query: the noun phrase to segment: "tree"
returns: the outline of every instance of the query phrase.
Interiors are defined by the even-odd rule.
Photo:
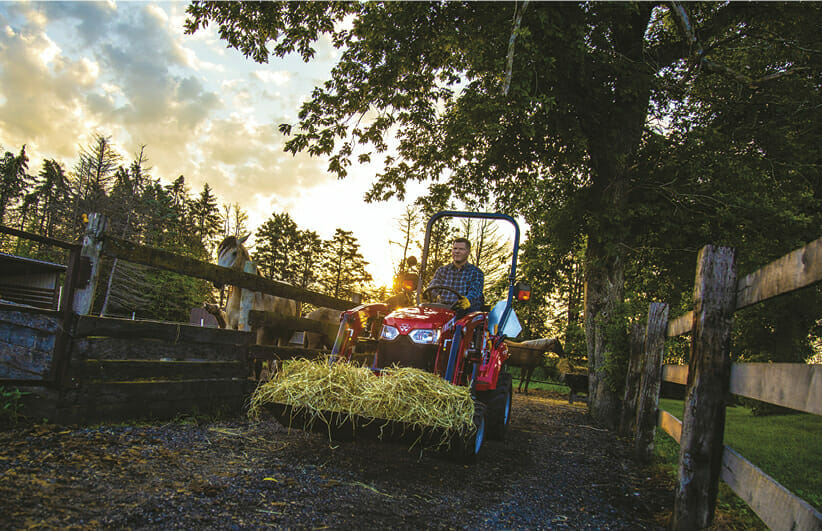
[[[52,238],[64,235],[58,233],[62,224],[65,223],[68,214],[66,208],[69,196],[69,181],[61,164],[52,159],[44,160],[34,191],[39,201],[40,220],[36,232]]]
[[[200,240],[210,255],[213,240],[221,231],[222,223],[217,200],[212,191],[211,187],[206,182],[201,192],[197,198],[189,203],[188,208],[194,230],[194,235]]]
[[[318,280],[321,266],[324,248],[324,243],[320,237],[316,232],[307,230],[299,230],[296,241],[296,253],[293,257],[292,261],[294,274],[292,281],[295,285],[307,289],[313,289]]]
[[[362,293],[366,291],[367,283],[371,282],[372,277],[365,269],[368,264],[359,251],[359,245],[352,232],[338,228],[330,241],[325,242],[326,250],[322,270],[322,276],[318,279],[325,293],[337,298],[350,299],[354,293]]]
[[[30,179],[27,173],[29,159],[26,153],[26,146],[24,145],[17,156],[10,152],[6,152],[2,160],[0,160],[0,224],[5,223],[8,212],[16,203],[28,188]]]
[[[632,248],[665,247],[657,224],[637,223],[665,213],[665,183],[653,169],[671,148],[670,132],[655,132],[653,119],[670,117],[687,104],[701,82],[710,89],[727,87],[726,95],[764,89],[802,79],[814,88],[804,87],[804,95],[818,94],[817,42],[811,30],[793,31],[799,24],[811,28],[819,19],[820,7],[780,5],[776,10],[756,4],[725,4],[599,3],[276,3],[229,5],[209,2],[192,2],[185,30],[192,32],[212,20],[219,21],[221,38],[258,62],[266,62],[270,54],[280,57],[295,51],[310,61],[316,40],[324,33],[343,51],[331,77],[301,108],[296,131],[285,148],[329,157],[329,170],[343,177],[354,159],[368,161],[375,154],[385,154],[385,166],[366,198],[375,200],[404,195],[407,180],[443,180],[460,200],[493,201],[504,211],[521,213],[531,226],[547,226],[545,233],[559,254],[569,254],[579,241],[585,241],[583,276],[585,284],[584,321],[589,363],[591,412],[598,421],[613,426],[618,415],[620,382],[624,381],[625,279]],[[703,176],[696,173],[682,183],[699,189]],[[636,199],[656,195],[648,207]],[[283,124],[280,130],[292,134],[294,125]],[[811,129],[799,133],[812,139]]]
[[[255,235],[256,247],[254,253],[254,258],[260,269],[262,275],[270,279],[291,282],[297,277],[293,262],[297,249],[299,233],[297,226],[288,213],[274,213],[257,231]]]
[[[82,148],[75,170],[76,188],[75,193],[77,197],[75,215],[89,211],[105,212],[108,205],[105,202],[109,188],[114,182],[114,176],[122,158],[111,143],[111,137],[96,133],[93,142],[89,146]]]

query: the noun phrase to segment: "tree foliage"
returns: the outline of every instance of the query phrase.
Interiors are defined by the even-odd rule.
[[[270,3],[239,6],[195,1],[189,8],[188,33],[214,21],[226,42],[260,63],[297,51],[308,61],[321,34],[343,51],[329,78],[300,109],[298,124],[283,124],[280,130],[293,135],[285,147],[328,157],[330,171],[344,177],[352,163],[383,156],[384,165],[367,197],[370,201],[404,195],[409,179],[445,184],[455,197],[474,205],[490,201],[504,211],[521,213],[554,257],[572,257],[583,241],[584,322],[590,370],[592,414],[607,425],[614,418],[625,365],[624,331],[638,294],[651,300],[664,295],[677,307],[687,299],[695,251],[705,243],[737,245],[743,269],[790,250],[789,244],[818,238],[820,204],[818,166],[819,32],[820,6],[804,4],[710,3],[527,3],[482,3],[477,2],[314,4]],[[773,226],[788,234],[773,246]]]

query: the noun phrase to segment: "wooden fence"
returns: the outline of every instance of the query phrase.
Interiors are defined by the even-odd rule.
[[[652,457],[655,428],[659,426],[680,444],[677,487],[671,525],[673,529],[705,528],[712,523],[720,478],[745,501],[771,529],[822,529],[822,514],[723,443],[726,404],[729,393],[822,416],[822,366],[797,363],[731,363],[729,353],[733,313],[737,310],[822,281],[822,237],[737,281],[734,249],[707,246],[699,252],[694,293],[694,310],[669,321],[667,303],[650,304],[646,326],[634,327],[620,430],[623,434],[635,433],[635,450],[640,460]],[[687,385],[684,413],[682,421],[657,408],[661,380]],[[665,339],[691,332],[689,366],[662,365]]]
[[[25,414],[36,417],[45,417],[61,423],[78,423],[146,417],[167,418],[191,412],[239,411],[256,383],[249,378],[254,359],[283,359],[323,355],[322,351],[299,348],[257,345],[251,324],[264,322],[300,330],[329,333],[329,324],[306,319],[287,318],[249,309],[242,319],[244,330],[226,330],[173,323],[90,316],[102,257],[117,258],[235,287],[248,292],[262,292],[335,309],[350,309],[355,303],[268,280],[254,274],[236,271],[119,239],[105,232],[105,219],[93,213],[89,218],[82,245],[50,239],[0,226],[0,232],[67,249],[69,256],[60,309],[54,311],[0,303],[0,386],[14,386],[27,390]]]

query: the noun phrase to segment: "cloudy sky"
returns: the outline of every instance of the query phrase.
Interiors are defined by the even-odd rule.
[[[31,173],[37,172],[43,159],[54,158],[71,170],[81,147],[89,145],[95,133],[109,135],[127,162],[144,144],[153,176],[168,182],[183,174],[194,195],[208,182],[223,203],[238,203],[249,215],[250,229],[255,229],[275,212],[287,211],[301,228],[315,230],[324,238],[331,238],[336,227],[351,231],[358,238],[371,272],[379,283],[389,283],[398,250],[389,244],[390,232],[402,209],[398,202],[368,205],[361,199],[378,167],[356,167],[343,182],[326,173],[326,161],[302,155],[293,156],[282,151],[284,139],[277,129],[280,122],[294,123],[299,107],[314,86],[326,80],[338,54],[327,41],[320,43],[316,60],[307,65],[295,57],[259,65],[224,45],[213,26],[192,36],[183,35],[186,2],[145,2],[1,2],[0,7],[0,148],[16,153],[26,143]]]

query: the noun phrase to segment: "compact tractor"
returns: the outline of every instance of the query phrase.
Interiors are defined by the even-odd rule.
[[[459,458],[472,461],[480,449],[486,436],[492,439],[503,439],[510,419],[512,400],[512,381],[509,373],[501,371],[509,353],[504,338],[517,336],[521,328],[512,307],[513,299],[527,300],[531,289],[523,283],[516,284],[515,276],[520,227],[513,218],[504,214],[445,211],[434,215],[427,224],[423,251],[416,289],[416,304],[398,307],[389,303],[365,304],[344,312],[331,356],[331,363],[350,361],[358,349],[375,350],[371,370],[377,374],[390,366],[413,367],[433,373],[458,386],[470,386],[474,407],[474,429],[468,436],[452,441],[450,445]],[[507,297],[493,307],[465,313],[439,301],[438,292],[454,290],[444,286],[423,286],[432,229],[435,222],[444,217],[475,218],[509,221],[515,230]],[[290,412],[284,411],[277,417],[286,417]]]

